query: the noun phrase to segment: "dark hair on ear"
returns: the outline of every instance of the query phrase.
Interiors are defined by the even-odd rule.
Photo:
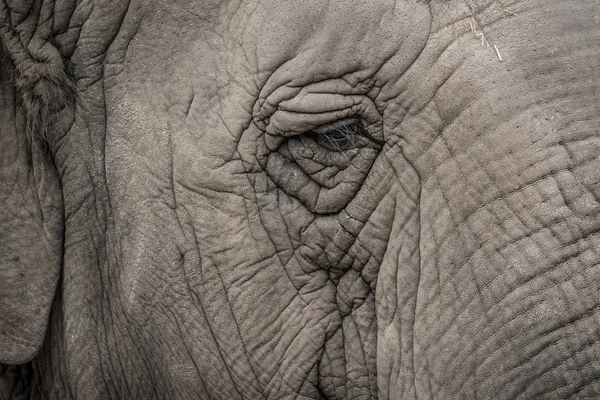
[[[21,98],[25,113],[26,121],[25,133],[31,146],[37,145],[46,148],[48,144],[48,125],[56,112],[71,104],[74,94],[74,85],[65,73],[64,69],[50,68],[46,65],[40,64],[35,64],[24,74],[19,74],[15,79],[15,86]]]
[[[18,65],[10,56],[10,52],[6,51],[5,46],[0,45],[0,61],[2,65],[2,79],[8,79],[12,85],[16,94],[15,102],[21,116],[15,115],[15,118],[20,118],[21,130],[29,147],[28,151],[29,161],[46,162],[50,156],[48,129],[49,125],[60,110],[73,104],[75,93],[75,86],[63,67],[61,59],[58,63],[38,62],[34,61],[30,58],[21,59]]]
[[[25,119],[25,123],[22,129],[29,143],[32,152],[48,147],[48,127],[55,113],[67,106],[74,97],[75,85],[67,74],[64,61],[59,52],[51,43],[48,38],[36,40],[31,39],[27,42],[23,41],[23,33],[30,31],[35,37],[37,25],[26,24],[21,20],[17,27],[10,7],[0,7],[0,55],[2,79],[9,79],[10,83],[5,81],[3,84],[12,85],[16,93],[16,100],[19,108]]]
[[[0,44],[0,90],[6,91],[4,95],[13,98],[2,106],[12,108],[4,115],[12,115],[13,120],[3,122],[14,124],[22,148],[37,188],[41,188],[47,178],[46,174],[49,168],[54,168],[54,162],[50,144],[52,140],[48,133],[48,128],[56,119],[62,109],[72,106],[75,98],[75,86],[72,80],[67,74],[61,59],[56,63],[33,61],[31,57],[22,57],[23,53],[12,54],[3,40]]]

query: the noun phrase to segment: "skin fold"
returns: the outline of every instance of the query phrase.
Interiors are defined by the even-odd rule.
[[[572,399],[600,397],[600,131],[600,0],[301,1],[91,1],[0,1],[0,199],[0,399]]]

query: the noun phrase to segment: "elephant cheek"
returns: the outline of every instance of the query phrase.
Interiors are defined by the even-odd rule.
[[[420,234],[421,225],[420,216],[420,180],[417,172],[398,149],[394,155],[391,151],[387,158],[396,175],[396,182],[393,208],[390,212],[391,218],[391,228],[388,244],[381,262],[377,277],[375,308],[377,323],[377,384],[380,399],[399,398],[415,398],[414,375],[414,327],[417,303],[417,296],[420,280]]]

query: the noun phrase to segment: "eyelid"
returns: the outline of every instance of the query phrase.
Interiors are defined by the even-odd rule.
[[[322,134],[330,132],[340,127],[357,123],[361,123],[359,119],[351,117],[345,118],[330,123],[324,124],[312,129],[311,132]]]
[[[361,121],[362,125],[368,136],[378,142],[384,142],[382,117],[373,100],[365,95],[319,92],[311,92],[306,88],[298,90],[286,91],[285,96],[276,96],[276,98],[259,99],[256,104],[253,113],[254,122],[259,129],[274,135],[293,136],[317,129],[320,131],[330,124],[334,124],[338,121],[353,118]]]

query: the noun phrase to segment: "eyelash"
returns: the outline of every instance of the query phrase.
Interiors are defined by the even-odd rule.
[[[366,137],[365,132],[361,124],[357,122],[349,124],[343,125],[322,133],[311,132],[312,139],[318,144],[332,151],[338,152],[342,152],[356,148],[359,145],[367,145],[369,139]]]

